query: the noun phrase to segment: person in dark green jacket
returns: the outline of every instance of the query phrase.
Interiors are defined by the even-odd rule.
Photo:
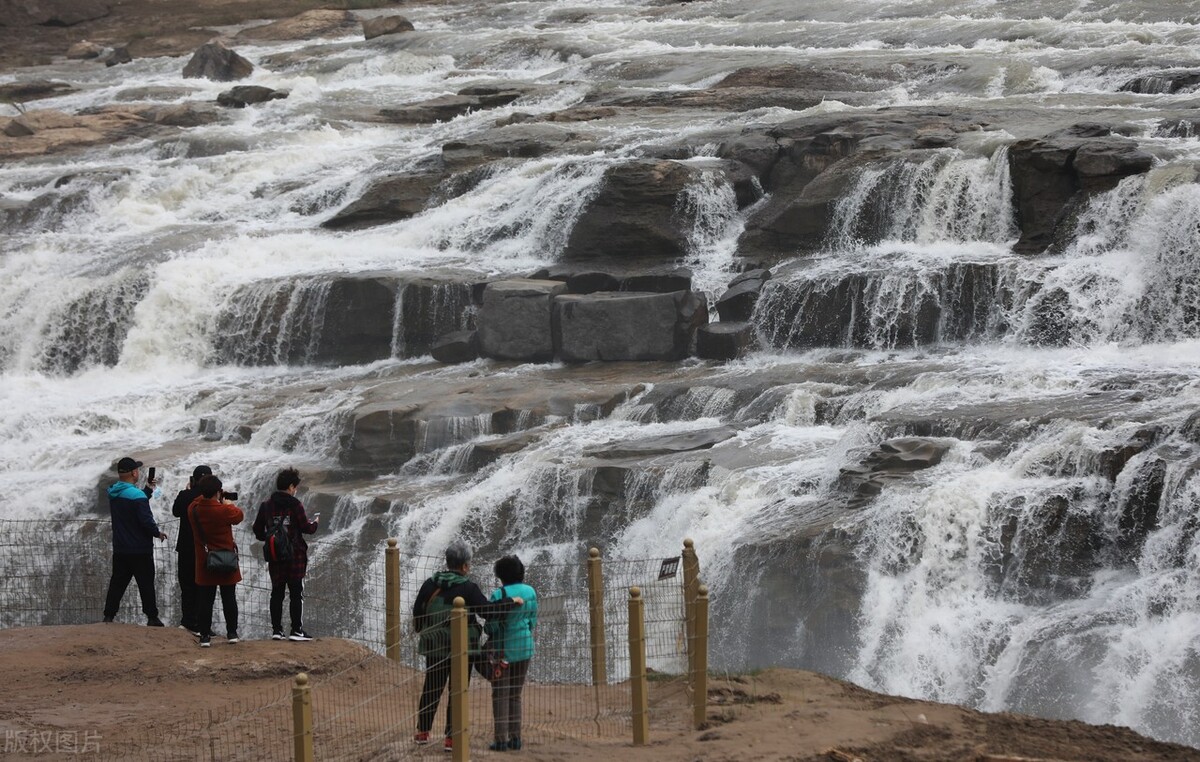
[[[520,605],[511,609],[504,615],[488,621],[486,629],[490,639],[497,643],[503,659],[499,673],[492,681],[492,699],[494,719],[494,741],[489,748],[494,751],[518,750],[522,748],[521,730],[522,718],[522,694],[530,663],[535,651],[534,631],[536,627],[538,607],[536,590],[524,582],[525,568],[518,556],[510,555],[499,559],[494,566],[494,571],[501,585],[490,597],[493,602],[505,600],[523,601]]]

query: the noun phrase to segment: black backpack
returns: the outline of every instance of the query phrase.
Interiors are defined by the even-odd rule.
[[[291,540],[287,524],[287,517],[275,517],[267,532],[267,537],[263,545],[264,558],[268,563],[281,564],[290,562],[293,556]],[[270,510],[270,506],[264,503],[263,510]]]

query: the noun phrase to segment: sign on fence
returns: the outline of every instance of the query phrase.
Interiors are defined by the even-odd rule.
[[[678,557],[663,559],[661,564],[658,579],[661,580],[673,578],[677,575],[681,559]]]

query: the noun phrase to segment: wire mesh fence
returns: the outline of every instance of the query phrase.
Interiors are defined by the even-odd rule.
[[[689,722],[687,678],[688,662],[688,629],[679,559],[603,560],[603,591],[594,607],[589,597],[588,567],[582,553],[579,563],[553,563],[541,558],[529,558],[525,582],[537,590],[536,652],[528,664],[520,736],[526,744],[545,744],[568,738],[628,739],[632,728],[629,637],[629,590],[640,588],[644,602],[646,664],[655,687],[648,712],[652,727],[683,726]],[[317,759],[402,759],[442,750],[449,689],[440,698],[428,747],[414,743],[427,663],[419,653],[412,614],[422,582],[446,566],[442,557],[402,554],[399,560],[399,646],[394,660],[383,657],[387,647],[386,539],[363,530],[311,537],[304,600],[305,628],[320,637],[342,637],[366,646],[358,660],[329,673],[311,675],[312,737]],[[100,622],[111,569],[111,527],[107,518],[40,522],[0,521],[0,595],[8,604],[0,613],[0,627]],[[292,680],[281,676],[280,682],[211,710],[199,711],[170,724],[157,723],[142,736],[127,735],[104,750],[105,758],[146,760],[293,759]],[[244,581],[237,585],[240,636],[245,639],[269,638],[271,583],[248,521],[234,528]],[[155,583],[160,617],[170,625],[179,622],[177,560],[173,542],[178,522],[160,524],[172,540],[154,546]],[[494,741],[492,684],[475,673],[468,690],[471,745],[481,748]],[[128,590],[116,619],[134,623],[146,620],[135,590]],[[485,595],[490,595],[491,559],[474,559],[475,577]],[[223,633],[221,606],[215,606],[213,632]],[[592,658],[603,655],[602,674],[597,682]],[[603,616],[603,626],[594,630],[592,617],[595,607]]]

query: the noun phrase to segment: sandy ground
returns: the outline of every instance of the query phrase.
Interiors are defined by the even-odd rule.
[[[310,643],[262,641],[230,644],[217,637],[211,649],[202,649],[182,630],[99,624],[0,631],[0,723],[6,759],[64,759],[99,758],[126,759],[289,759],[293,676],[302,671],[311,676],[317,759],[380,760],[418,757],[447,758],[438,747],[415,747],[410,740],[420,673],[392,663],[357,644],[337,639],[318,639]],[[707,728],[691,729],[686,690],[678,678],[651,681],[651,743],[634,748],[627,716],[628,685],[593,687],[534,684],[527,689],[524,759],[544,761],[763,760],[866,762],[1065,760],[1113,762],[1200,760],[1200,750],[1152,741],[1124,728],[996,714],[881,695],[817,674],[788,670],[770,670],[753,675],[712,679],[708,697]],[[497,757],[486,748],[491,717],[486,682],[475,680],[472,687],[472,757]]]

